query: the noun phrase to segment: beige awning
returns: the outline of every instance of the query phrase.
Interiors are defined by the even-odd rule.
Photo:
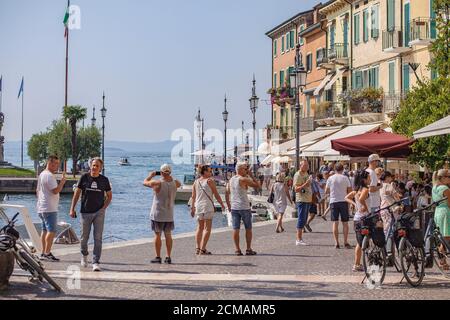
[[[415,132],[414,133],[414,138],[417,139],[424,138],[441,135],[450,134],[450,116],[448,116],[423,128]]]
[[[333,75],[333,73],[331,73],[326,76],[315,90],[313,94],[315,96],[319,96],[322,90],[330,80]]]
[[[307,157],[321,157],[340,156],[339,152],[333,149],[332,150],[331,141],[334,140],[354,136],[366,133],[374,130],[378,128],[384,124],[380,122],[378,123],[366,124],[354,125],[350,125],[321,140],[314,144],[303,150],[301,155]]]
[[[325,87],[325,90],[331,90],[333,85],[337,80],[339,78],[340,78],[345,71],[346,69],[344,68],[342,69],[338,69],[333,77],[328,83]]]

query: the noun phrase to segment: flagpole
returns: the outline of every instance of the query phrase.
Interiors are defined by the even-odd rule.
[[[65,85],[65,107],[69,106],[68,105],[68,73],[69,55],[69,29],[67,25],[66,27],[66,66]]]
[[[21,128],[22,126],[21,133],[21,166],[23,169],[23,154],[24,136],[24,87],[22,90],[22,116],[21,123],[22,121]],[[24,83],[24,79],[22,79],[23,82],[21,83]]]

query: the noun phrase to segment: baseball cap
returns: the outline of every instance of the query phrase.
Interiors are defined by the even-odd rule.
[[[164,173],[168,173],[170,174],[172,170],[170,165],[166,164],[164,164],[160,167],[160,171]]]
[[[380,161],[380,158],[378,154],[373,154],[369,156],[368,161],[369,163],[375,161]]]

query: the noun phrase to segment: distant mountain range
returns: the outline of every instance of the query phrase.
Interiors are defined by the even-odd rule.
[[[170,152],[175,145],[179,143],[178,141],[174,141],[166,140],[168,141],[154,142],[140,142],[118,141],[105,141],[105,151],[113,151],[136,152],[148,152],[148,151],[165,153]],[[6,141],[5,146],[5,150],[16,152],[20,152],[20,148],[21,142],[15,141]],[[26,155],[26,148],[27,144],[25,141],[24,146]]]

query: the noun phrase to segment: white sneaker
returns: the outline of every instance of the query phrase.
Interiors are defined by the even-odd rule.
[[[296,240],[296,246],[307,246],[307,243],[302,240]]]
[[[81,265],[83,268],[87,268],[88,266],[88,257],[86,256],[82,256],[81,261]]]
[[[95,263],[93,265],[93,271],[96,272],[100,272],[101,270],[99,264]]]

